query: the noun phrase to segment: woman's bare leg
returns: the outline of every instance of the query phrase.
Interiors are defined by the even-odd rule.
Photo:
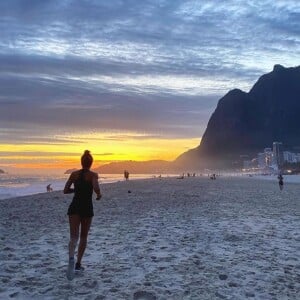
[[[78,241],[79,235],[79,231],[80,221],[81,219],[79,215],[69,215],[70,234],[69,251],[69,258],[74,258],[75,249]]]
[[[80,216],[78,215],[69,215],[70,234],[69,251],[69,261],[67,271],[67,277],[70,281],[71,280],[74,278],[74,257],[75,249],[77,244],[79,233],[80,220]]]
[[[87,242],[87,238],[88,234],[91,224],[92,220],[92,216],[91,218],[83,218],[81,219],[81,223],[80,240],[78,249],[77,262],[79,264],[81,264],[81,262],[84,252],[86,248]]]

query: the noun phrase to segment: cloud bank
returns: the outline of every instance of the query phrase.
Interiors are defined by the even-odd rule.
[[[99,1],[61,0],[57,1],[21,0],[0,1],[0,126],[3,130],[0,139],[0,143],[23,142],[30,137],[42,140],[43,136],[55,133],[92,130],[99,131],[138,131],[161,137],[200,137],[203,133],[210,115],[214,109],[219,98],[232,88],[249,89],[261,74],[271,71],[274,64],[280,63],[286,66],[299,65],[300,41],[300,4],[298,0],[258,1],[251,0],[201,1],[158,0],[154,1],[125,0]],[[58,137],[51,142],[64,143]],[[15,134],[8,134],[7,130],[12,130]]]

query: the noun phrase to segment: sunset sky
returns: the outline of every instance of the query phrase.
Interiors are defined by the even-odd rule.
[[[300,43],[300,2],[296,0],[243,0],[208,0],[189,1],[179,0],[56,0],[49,1],[33,0],[10,0],[0,2],[0,168],[10,171],[20,169],[62,169],[78,167],[79,158],[84,149],[90,149],[95,158],[95,166],[111,161],[160,159],[173,160],[184,151],[198,146],[210,116],[216,106],[218,99],[231,89],[238,88],[247,91],[261,75],[272,70],[274,64],[281,64],[287,67],[299,65]]]

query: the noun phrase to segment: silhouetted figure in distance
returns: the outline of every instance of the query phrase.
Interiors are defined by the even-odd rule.
[[[283,190],[283,183],[284,185],[283,181],[283,177],[281,173],[278,175],[278,182],[280,190]]]
[[[128,170],[124,170],[124,177],[126,181],[129,179],[129,174]]]
[[[48,184],[46,187],[47,192],[52,192],[53,190],[51,186],[51,184]]]

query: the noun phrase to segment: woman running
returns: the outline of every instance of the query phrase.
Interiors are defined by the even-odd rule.
[[[97,195],[96,200],[100,200],[101,196],[97,173],[90,171],[91,166],[93,162],[93,157],[87,149],[81,157],[82,170],[72,172],[64,188],[64,194],[75,193],[72,201],[69,207],[68,211],[70,230],[69,255],[69,261],[67,273],[67,278],[71,281],[74,277],[74,265],[76,270],[83,270],[81,262],[87,243],[87,238],[93,215],[94,217],[92,200],[93,190]],[[77,256],[77,261],[75,266],[74,256],[75,250],[79,237],[79,231],[80,233],[80,238]],[[73,183],[74,188],[71,187]]]

